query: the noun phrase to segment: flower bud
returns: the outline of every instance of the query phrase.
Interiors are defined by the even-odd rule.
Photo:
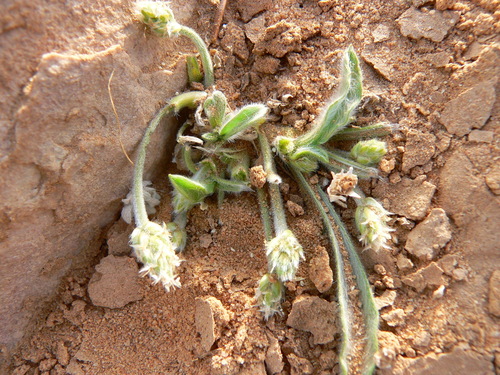
[[[181,261],[175,253],[171,240],[171,236],[165,225],[160,225],[154,222],[148,221],[143,225],[134,229],[130,238],[130,243],[138,260],[144,265],[140,272],[143,275],[149,275],[153,280],[154,284],[161,282],[167,291],[172,287],[180,287],[181,285],[179,280],[175,273],[175,268],[179,265]]]
[[[140,21],[152,29],[151,30],[160,36],[171,36],[176,31],[179,26],[175,20],[173,13],[166,2],[158,1],[138,1],[136,4],[137,15]]]
[[[275,273],[280,281],[284,282],[292,280],[295,276],[297,270],[301,259],[305,259],[303,249],[292,231],[287,229],[266,244],[266,253],[269,265],[269,272]]]
[[[365,165],[377,164],[387,152],[387,147],[385,142],[374,139],[370,139],[372,140],[361,141],[356,144],[351,150],[351,156],[359,163]]]
[[[265,274],[259,282],[259,285],[256,292],[256,298],[261,312],[263,313],[265,320],[267,320],[271,317],[276,313],[280,314],[282,313],[281,306],[281,300],[283,299],[284,291],[284,287],[282,283],[275,276],[271,274]]]
[[[390,249],[386,242],[391,239],[390,232],[395,231],[387,225],[391,213],[384,209],[382,205],[373,198],[369,197],[361,200],[361,202],[358,206],[355,213],[355,219],[356,225],[361,235],[360,240],[365,246],[367,248],[371,248],[376,251],[378,251],[382,248]]]

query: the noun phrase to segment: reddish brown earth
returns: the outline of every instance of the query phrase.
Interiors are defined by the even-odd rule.
[[[338,83],[340,53],[352,44],[362,60],[366,98],[357,115],[357,126],[386,120],[401,126],[387,139],[390,151],[380,165],[384,179],[363,182],[362,189],[380,200],[393,215],[392,226],[396,229],[390,251],[361,253],[381,310],[379,374],[494,374],[499,371],[500,261],[497,230],[500,223],[499,104],[497,96],[500,61],[499,50],[500,13],[498,1],[403,0],[390,2],[361,0],[354,2],[329,0],[313,1],[229,1],[218,40],[211,46],[216,62],[217,87],[226,94],[233,108],[251,102],[264,102],[273,108],[267,129],[269,136],[306,130]],[[256,197],[249,193],[228,197],[222,206],[210,200],[206,210],[192,209],[188,226],[189,242],[179,271],[182,288],[168,292],[137,276],[137,264],[131,259],[127,239],[132,228],[120,220],[111,228],[91,266],[73,270],[53,304],[52,312],[40,322],[38,331],[13,357],[12,374],[337,374],[338,334],[335,317],[335,284],[331,285],[326,236],[311,203],[302,199],[295,183],[286,177],[285,200],[301,206],[305,213],[287,218],[307,253],[295,282],[288,282],[284,314],[265,322],[255,306],[254,295],[257,282],[266,269],[262,229]],[[216,6],[202,1],[198,23],[190,25],[210,40]],[[155,220],[169,221],[171,213],[166,172],[155,184],[163,199]],[[355,307],[355,349],[353,353],[353,374],[360,369],[362,333],[354,289],[350,296]],[[352,206],[341,213],[352,230]]]

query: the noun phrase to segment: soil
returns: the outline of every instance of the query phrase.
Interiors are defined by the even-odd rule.
[[[216,64],[216,83],[234,108],[252,102],[265,102],[273,109],[266,130],[269,135],[303,132],[318,115],[338,84],[340,54],[352,44],[363,62],[365,96],[354,123],[361,126],[381,121],[400,124],[398,130],[386,138],[390,150],[380,165],[383,178],[360,183],[366,193],[379,199],[393,214],[391,224],[395,230],[390,250],[361,252],[381,312],[380,352],[377,358],[379,374],[494,374],[500,370],[499,332],[500,302],[500,274],[497,229],[500,222],[499,109],[498,99],[500,10],[498,1],[398,0],[321,1],[269,0],[255,1],[229,1],[218,38],[211,46]],[[267,266],[263,245],[263,233],[256,197],[250,193],[227,197],[221,206],[209,199],[207,209],[194,208],[189,214],[188,242],[179,271],[182,288],[167,292],[159,285],[152,285],[148,278],[139,278],[126,241],[132,228],[120,220],[110,230],[92,267],[75,270],[67,277],[48,317],[40,322],[39,331],[13,357],[12,374],[338,374],[335,289],[328,263],[329,245],[313,205],[302,198],[296,184],[283,173],[285,181],[284,198],[291,208],[287,220],[307,253],[294,282],[288,282],[283,314],[264,321],[254,302],[255,289]],[[198,24],[191,25],[209,41],[217,7],[209,2],[200,2]],[[358,373],[362,355],[363,332],[354,289],[350,295],[355,311],[355,348],[351,360],[353,373]],[[169,222],[171,215],[169,187],[165,177],[153,183],[163,198],[155,220]],[[339,210],[352,232],[353,206]]]

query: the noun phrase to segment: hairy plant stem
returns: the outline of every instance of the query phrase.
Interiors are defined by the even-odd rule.
[[[355,174],[362,178],[369,178],[378,177],[378,170],[375,168],[366,166],[346,157],[343,156],[338,153],[327,150],[328,157],[336,162],[341,164],[347,168],[352,167]],[[325,163],[321,163],[329,170],[336,169],[342,169]]]
[[[270,218],[269,209],[267,198],[264,188],[257,188],[257,194],[263,226],[264,229],[265,239],[268,243],[273,237],[273,233],[272,226]]]
[[[260,146],[264,162],[264,169],[267,175],[267,180],[269,183],[269,191],[272,211],[273,215],[275,231],[275,235],[278,236],[288,229],[285,212],[283,206],[281,195],[279,188],[279,183],[281,182],[281,178],[277,175],[272,152],[267,137],[263,133],[259,131],[258,136]]]
[[[208,88],[214,85],[214,77],[213,66],[210,54],[206,45],[202,38],[192,29],[184,25],[180,25],[180,27],[177,31],[178,34],[188,37],[195,45],[199,52],[203,67],[204,75],[204,87]]]
[[[349,259],[355,276],[357,285],[360,292],[360,297],[362,304],[363,316],[364,316],[367,341],[366,340],[365,363],[363,374],[367,375],[374,374],[375,366],[374,356],[378,350],[379,313],[376,307],[374,297],[370,287],[366,272],[357,253],[351,238],[339,215],[335,211],[329,200],[327,195],[319,188],[317,189],[330,214],[339,228],[344,244],[349,255]]]
[[[369,138],[380,137],[393,133],[391,132],[398,128],[398,124],[380,123],[361,127],[352,127],[343,129],[333,136],[330,140],[356,140],[364,138]]]
[[[320,214],[327,232],[333,251],[335,262],[337,289],[337,295],[339,307],[339,313],[341,329],[341,341],[339,353],[339,362],[341,374],[346,375],[350,372],[347,358],[350,351],[351,327],[349,305],[349,301],[347,291],[347,283],[345,277],[343,256],[341,252],[340,247],[333,228],[329,218],[325,211],[323,206],[301,172],[297,168],[290,166],[293,173],[300,186],[311,198]]]
[[[134,167],[133,188],[133,200],[134,216],[137,228],[145,224],[149,221],[144,200],[143,183],[143,174],[147,147],[150,141],[151,134],[155,131],[161,120],[166,115],[174,112],[174,108],[170,102],[161,109],[150,122],[147,128],[139,146],[137,157]]]

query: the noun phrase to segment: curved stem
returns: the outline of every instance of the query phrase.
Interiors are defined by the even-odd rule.
[[[210,87],[214,85],[214,77],[213,66],[210,54],[206,45],[202,38],[192,29],[186,26],[182,25],[177,32],[181,35],[188,37],[195,45],[199,52],[203,67],[204,73],[204,85],[206,88]]]
[[[366,343],[365,366],[363,373],[368,375],[373,373],[375,369],[375,365],[374,356],[378,350],[379,313],[376,307],[374,297],[370,287],[366,272],[356,251],[352,240],[339,215],[336,213],[327,196],[322,190],[318,188],[319,193],[330,214],[339,228],[344,244],[349,255],[349,259],[355,276],[357,285],[360,292],[360,297],[362,304],[363,313],[365,321],[367,341]]]
[[[143,187],[143,177],[146,154],[146,150],[150,140],[151,134],[155,131],[161,120],[165,115],[173,112],[173,108],[170,102],[160,110],[150,122],[147,128],[139,146],[137,157],[134,168],[133,187],[133,201],[134,215],[137,227],[141,226],[147,223],[148,219],[144,198]]]
[[[257,188],[257,193],[258,201],[261,213],[261,217],[264,229],[265,239],[267,242],[272,240],[273,236],[272,226],[269,214],[269,208],[265,191],[263,188]]]
[[[339,313],[341,329],[341,341],[339,353],[339,362],[341,374],[345,375],[349,373],[349,367],[347,358],[350,351],[351,324],[349,319],[350,313],[348,305],[347,283],[345,277],[343,256],[337,239],[331,223],[321,203],[316,196],[314,192],[300,171],[291,165],[291,169],[296,179],[299,183],[302,189],[306,191],[315,204],[317,209],[321,216],[331,244],[335,261],[337,288],[337,295],[339,307]]]

